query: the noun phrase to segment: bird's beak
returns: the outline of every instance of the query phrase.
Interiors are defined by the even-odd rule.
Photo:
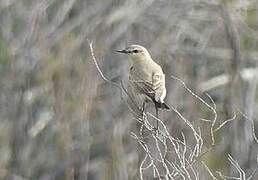
[[[116,50],[116,52],[121,53],[127,54],[129,52],[126,50]]]

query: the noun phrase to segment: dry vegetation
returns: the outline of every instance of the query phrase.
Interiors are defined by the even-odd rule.
[[[257,88],[258,72],[257,68],[258,56],[258,2],[254,0],[237,0],[233,1],[205,0],[201,1],[187,0],[29,0],[0,0],[0,156],[0,179],[36,179],[40,180],[61,179],[117,180],[148,179],[236,179],[245,180],[258,178],[257,168],[258,162],[258,92]],[[172,112],[162,112],[159,120],[155,118],[153,107],[149,105],[143,117],[134,116],[136,107],[132,108],[128,106],[126,93],[128,61],[113,51],[135,43],[143,45],[149,49],[153,57],[163,68],[166,75],[167,90],[168,94],[166,100],[172,108]],[[154,132],[152,128],[157,120],[161,123],[159,132]]]

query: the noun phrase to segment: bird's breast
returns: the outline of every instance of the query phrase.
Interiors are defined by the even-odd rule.
[[[141,78],[145,80],[150,81],[152,80],[152,72],[153,72],[151,67],[148,66],[140,65],[139,64],[132,67],[134,68],[132,69],[131,74],[136,77],[137,75],[140,79]]]

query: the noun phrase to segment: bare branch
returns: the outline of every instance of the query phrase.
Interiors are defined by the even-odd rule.
[[[217,180],[217,179],[213,174],[209,168],[204,162],[205,161],[201,161],[203,165],[208,172],[212,178],[213,180]]]

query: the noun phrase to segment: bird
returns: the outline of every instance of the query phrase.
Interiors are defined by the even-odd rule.
[[[150,54],[146,48],[140,45],[134,44],[129,46],[122,50],[116,50],[116,52],[126,54],[128,55],[131,62],[131,65],[129,71],[129,83],[133,88],[136,95],[143,97],[142,112],[145,112],[145,103],[153,102],[155,106],[156,114],[157,119],[158,117],[158,110],[161,109],[170,110],[170,108],[164,101],[166,94],[165,79],[165,75],[160,65],[157,64],[152,58]],[[157,122],[157,129],[158,127],[158,120]]]

